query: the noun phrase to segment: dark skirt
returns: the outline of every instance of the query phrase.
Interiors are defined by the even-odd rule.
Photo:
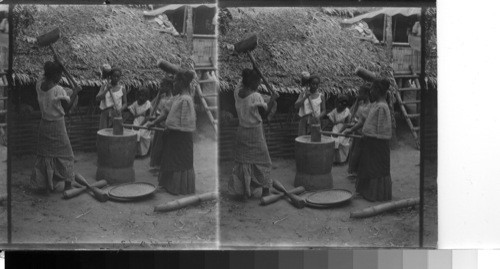
[[[357,170],[361,154],[361,143],[360,138],[353,138],[351,141],[351,145],[349,150],[348,159],[348,173],[351,174],[357,173]]]
[[[151,145],[150,163],[150,167],[159,167],[161,164],[162,153],[163,147],[163,141],[166,136],[161,132],[156,131],[155,133],[154,131],[153,139]]]
[[[358,183],[356,189],[367,201],[386,201],[392,199],[392,182],[390,172],[390,140],[377,139],[369,137],[365,137],[360,140],[361,152],[358,167]]]
[[[195,175],[193,167],[193,137],[191,132],[184,132],[173,130],[171,130],[163,135],[163,147],[161,161],[161,165],[159,177],[159,185],[164,187],[168,192],[176,195],[179,194],[191,194],[195,192]]]

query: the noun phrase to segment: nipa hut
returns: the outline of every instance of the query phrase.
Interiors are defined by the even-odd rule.
[[[162,30],[162,25],[152,17],[143,16],[145,9],[138,7],[120,6],[53,6],[16,6],[13,13],[14,23],[14,59],[13,63],[14,89],[14,102],[17,106],[17,114],[13,116],[13,142],[9,145],[16,154],[32,153],[35,147],[36,130],[40,116],[36,99],[35,82],[43,72],[43,62],[54,59],[49,47],[38,47],[35,38],[58,27],[61,33],[60,39],[52,45],[63,60],[66,67],[83,89],[80,95],[78,109],[67,118],[67,127],[74,150],[94,150],[99,118],[98,105],[95,101],[95,96],[103,82],[100,77],[100,68],[105,63],[123,70],[122,83],[127,87],[129,103],[135,100],[135,90],[142,86],[150,88],[153,97],[165,73],[156,66],[158,58],[186,67],[192,64],[187,51],[186,37],[175,37]],[[68,85],[64,77],[62,83]]]
[[[259,44],[253,53],[263,73],[280,94],[278,102],[278,112],[273,120],[264,126],[271,155],[277,157],[292,157],[294,152],[294,139],[297,133],[298,120],[293,105],[300,91],[298,80],[301,72],[308,71],[321,77],[321,90],[327,94],[327,111],[333,108],[335,97],[340,94],[354,96],[364,81],[353,73],[357,67],[363,67],[377,74],[392,77],[391,62],[384,47],[363,39],[354,28],[340,26],[344,15],[352,16],[358,14],[351,12],[335,12],[331,9],[315,8],[232,8],[220,10],[219,31],[219,70],[221,89],[220,97],[221,121],[220,159],[231,159],[232,138],[237,124],[234,119],[236,116],[232,92],[241,78],[241,70],[252,66],[246,55],[231,55],[228,49],[228,44],[233,44],[253,33],[258,34]],[[363,12],[361,8],[356,13]]]

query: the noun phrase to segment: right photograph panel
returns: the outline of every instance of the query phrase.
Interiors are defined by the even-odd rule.
[[[424,21],[421,17],[422,8],[385,8],[379,7],[335,8],[328,7],[284,8],[259,7],[255,8],[220,8],[219,13],[219,128],[220,247],[224,248],[241,247],[420,247],[435,247],[437,238],[437,195],[436,172],[437,148],[436,55],[435,10],[426,10]],[[427,46],[422,49],[422,38],[426,38]]]

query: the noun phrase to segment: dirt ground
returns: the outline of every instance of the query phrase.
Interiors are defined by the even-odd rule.
[[[220,163],[219,174],[221,196],[220,207],[220,239],[222,247],[245,247],[298,246],[373,247],[419,247],[419,215],[418,206],[385,213],[374,217],[362,219],[350,219],[349,212],[378,204],[368,202],[361,198],[355,197],[348,205],[333,209],[314,209],[310,208],[296,209],[286,199],[267,206],[259,206],[260,190],[256,191],[257,197],[244,202],[233,201],[227,194],[227,184],[233,162]],[[419,173],[420,153],[415,148],[411,136],[407,133],[400,135],[399,146],[391,152],[391,172],[393,183],[393,200],[419,197]],[[273,169],[271,173],[272,178],[278,180],[288,188],[292,188],[295,174],[295,159],[273,159]],[[354,192],[354,183],[347,178],[347,166],[333,166],[334,187],[346,189]],[[426,241],[432,241],[433,232],[425,233]]]
[[[187,248],[215,248],[217,203],[214,201],[168,213],[154,213],[152,207],[183,197],[171,195],[163,190],[157,192],[149,199],[128,203],[109,201],[105,203],[100,203],[86,193],[69,200],[63,200],[60,193],[44,196],[32,194],[27,188],[35,156],[14,157],[12,161],[13,170],[12,179],[13,205],[12,210],[13,218],[12,243],[43,243],[50,244],[69,243],[73,246],[82,245],[94,248]],[[216,191],[216,142],[214,138],[200,135],[195,135],[194,160],[196,176],[196,194]],[[97,165],[97,154],[77,152],[75,168],[90,182],[94,182]],[[157,185],[157,178],[149,168],[149,157],[136,159],[134,165],[136,176],[136,182],[148,182]],[[112,245],[103,246],[104,242]]]
[[[0,145],[0,196],[7,194],[7,149],[4,145]],[[0,202],[0,243],[7,243],[7,204],[5,200],[4,202]]]

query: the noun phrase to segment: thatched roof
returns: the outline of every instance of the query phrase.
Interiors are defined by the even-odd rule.
[[[322,78],[321,89],[328,93],[352,93],[364,82],[354,74],[356,67],[360,66],[379,74],[386,74],[392,70],[384,48],[367,41],[363,41],[356,37],[356,31],[350,28],[342,28],[339,23],[344,19],[320,8],[233,8],[219,13],[221,17],[220,26],[224,27],[224,31],[220,31],[219,40],[219,72],[222,90],[232,90],[240,78],[241,69],[252,66],[246,55],[232,56],[227,48],[227,44],[233,44],[252,33],[257,33],[259,40],[259,45],[253,53],[263,72],[270,82],[282,92],[297,93],[299,89],[296,80],[302,71],[308,71],[318,75]]]
[[[157,87],[165,73],[155,66],[159,58],[165,59],[173,63],[185,65],[189,62],[186,42],[184,39],[161,33],[154,28],[160,28],[157,23],[143,16],[144,9],[124,6],[107,6],[103,5],[83,6],[38,6],[17,6],[14,11],[15,56],[13,66],[16,81],[21,84],[32,84],[42,71],[44,62],[52,59],[52,53],[48,47],[39,48],[36,44],[36,37],[58,27],[61,32],[61,37],[53,46],[63,59],[67,69],[83,86],[99,86],[101,82],[98,72],[103,63],[122,68],[123,72],[122,82],[126,85],[137,87],[143,85]]]

